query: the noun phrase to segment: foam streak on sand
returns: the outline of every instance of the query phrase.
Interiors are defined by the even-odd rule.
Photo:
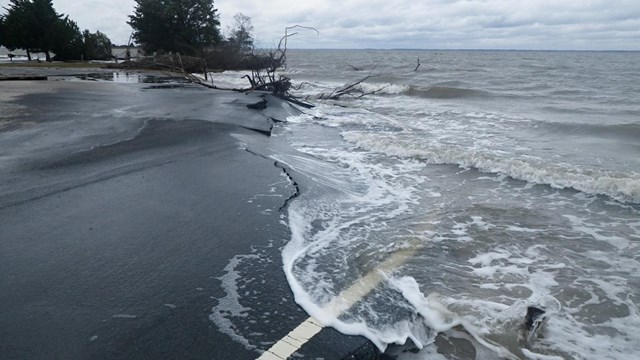
[[[246,348],[251,350],[257,347],[250,343],[249,340],[237,332],[233,323],[229,318],[230,316],[237,317],[246,317],[247,308],[242,306],[239,301],[240,297],[237,286],[239,275],[235,270],[242,260],[259,257],[255,255],[238,255],[232,259],[225,268],[225,274],[219,278],[226,293],[226,296],[218,300],[218,304],[213,310],[209,317],[216,325],[219,329],[231,337],[235,341],[245,346]]]

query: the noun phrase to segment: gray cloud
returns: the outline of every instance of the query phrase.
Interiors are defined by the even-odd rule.
[[[258,44],[264,47],[274,47],[283,34],[285,26],[299,24],[316,27],[321,33],[319,37],[314,32],[304,32],[291,39],[290,46],[305,48],[468,48],[551,49],[640,50],[640,6],[637,0],[592,0],[570,1],[548,0],[451,0],[329,0],[307,1],[275,0],[217,0],[214,5],[219,9],[223,30],[230,24],[235,13],[242,12],[251,17],[255,27]],[[126,22],[135,5],[134,0],[52,0],[57,10],[70,15],[82,29],[99,30],[105,33],[116,43],[126,43],[131,31]],[[9,0],[0,0],[0,6],[6,6]]]

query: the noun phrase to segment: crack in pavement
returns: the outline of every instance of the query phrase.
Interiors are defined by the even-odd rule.
[[[294,192],[284,201],[283,205],[279,207],[278,211],[280,212],[287,208],[290,202],[299,196],[301,193],[299,184],[297,182],[290,173],[286,166],[283,165],[277,161],[274,161],[274,166],[282,170],[282,171],[288,179],[294,188]],[[245,148],[245,151],[255,156],[257,156],[267,160],[273,161],[274,160],[264,155],[252,150],[248,148]]]

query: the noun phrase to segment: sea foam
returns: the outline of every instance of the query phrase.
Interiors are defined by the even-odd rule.
[[[522,156],[512,157],[500,152],[480,149],[471,149],[460,146],[437,143],[433,144],[422,143],[410,138],[387,137],[372,133],[352,132],[344,132],[344,138],[365,150],[383,153],[390,156],[420,159],[430,164],[453,164],[465,168],[474,168],[480,171],[488,173],[505,174],[515,179],[522,180],[537,184],[544,184],[556,188],[571,188],[591,194],[606,195],[618,201],[634,203],[640,203],[640,173],[631,171],[627,172],[619,172],[586,168],[565,163],[552,163],[533,156]]]

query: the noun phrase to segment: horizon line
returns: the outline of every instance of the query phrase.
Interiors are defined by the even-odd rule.
[[[523,49],[509,48],[505,49],[497,48],[298,48],[290,47],[289,50],[338,50],[351,51],[355,50],[378,51],[454,51],[527,51],[532,52],[536,51],[545,52],[640,52],[640,49]],[[271,50],[268,48],[261,48],[258,50]]]

